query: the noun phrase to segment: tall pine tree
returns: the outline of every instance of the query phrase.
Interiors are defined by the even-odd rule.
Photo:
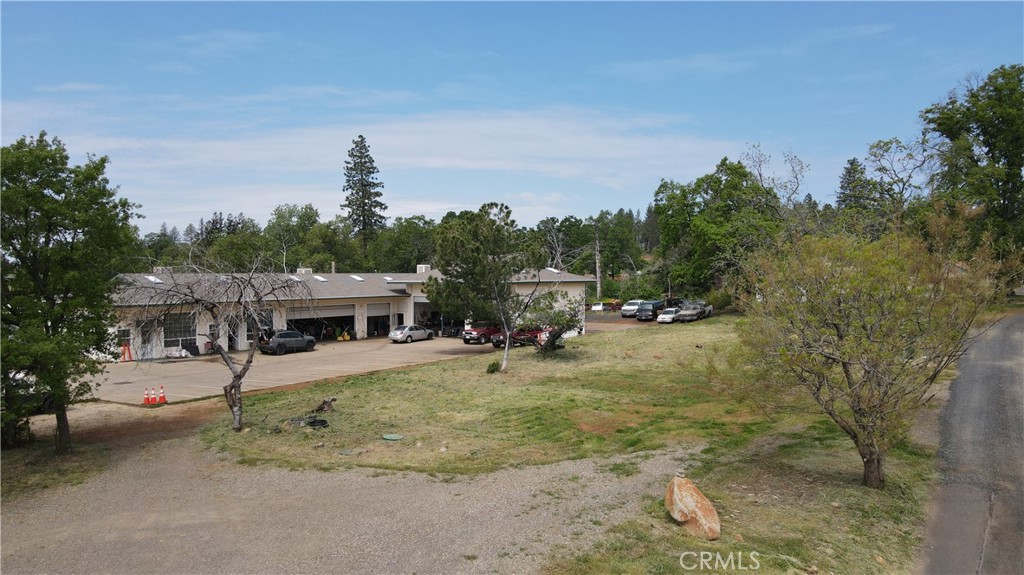
[[[353,146],[348,152],[349,159],[345,163],[345,184],[343,189],[347,194],[341,208],[348,211],[347,217],[365,250],[368,244],[386,225],[385,213],[387,206],[381,201],[383,184],[376,179],[377,170],[364,136],[360,135],[353,142]]]

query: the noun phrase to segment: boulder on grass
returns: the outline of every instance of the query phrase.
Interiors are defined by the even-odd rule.
[[[665,499],[665,505],[671,516],[692,534],[707,540],[716,540],[720,537],[721,525],[717,512],[709,500],[679,471],[676,476],[672,479],[667,489]]]

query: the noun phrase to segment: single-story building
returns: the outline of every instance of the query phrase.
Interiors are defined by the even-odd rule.
[[[341,273],[317,274],[308,269],[300,269],[294,274],[261,274],[251,277],[277,289],[272,296],[265,299],[256,314],[243,321],[229,314],[219,336],[220,345],[227,350],[246,350],[257,331],[295,329],[321,339],[335,339],[346,335],[357,339],[386,336],[391,327],[407,323],[418,323],[435,329],[440,335],[445,327],[464,322],[464,318],[442,318],[432,307],[422,287],[429,276],[442,277],[439,272],[421,264],[416,273],[398,274],[374,273]],[[123,274],[124,285],[115,298],[118,338],[124,352],[122,359],[146,360],[179,354],[183,349],[196,356],[212,349],[212,313],[196,303],[197,298],[210,302],[225,310],[232,306],[246,305],[250,298],[232,290],[232,278],[247,277],[241,274],[234,276],[177,272],[168,268],[157,268],[149,274]],[[523,274],[512,282],[519,292],[563,290],[572,301],[584,301],[586,286],[594,279],[549,268]]]

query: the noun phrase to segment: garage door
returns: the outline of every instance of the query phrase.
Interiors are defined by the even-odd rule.
[[[328,317],[355,316],[355,306],[351,304],[348,305],[322,306],[314,308],[306,307],[289,308],[287,315],[287,319],[306,319],[320,317],[324,318]]]
[[[390,304],[386,303],[379,303],[375,304],[367,304],[367,317],[384,316],[390,316]]]

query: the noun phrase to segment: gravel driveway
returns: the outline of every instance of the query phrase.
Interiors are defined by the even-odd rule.
[[[417,473],[382,473],[364,469],[329,473],[239,466],[230,457],[205,450],[194,437],[179,437],[116,450],[110,469],[81,485],[51,490],[4,505],[2,517],[2,561],[4,574],[39,573],[225,574],[286,573],[531,573],[537,571],[551,550],[587,546],[610,526],[641,513],[645,496],[662,497],[668,481],[689,452],[663,451],[640,463],[641,473],[624,478],[607,471],[608,464],[622,459],[571,461],[448,480]]]

